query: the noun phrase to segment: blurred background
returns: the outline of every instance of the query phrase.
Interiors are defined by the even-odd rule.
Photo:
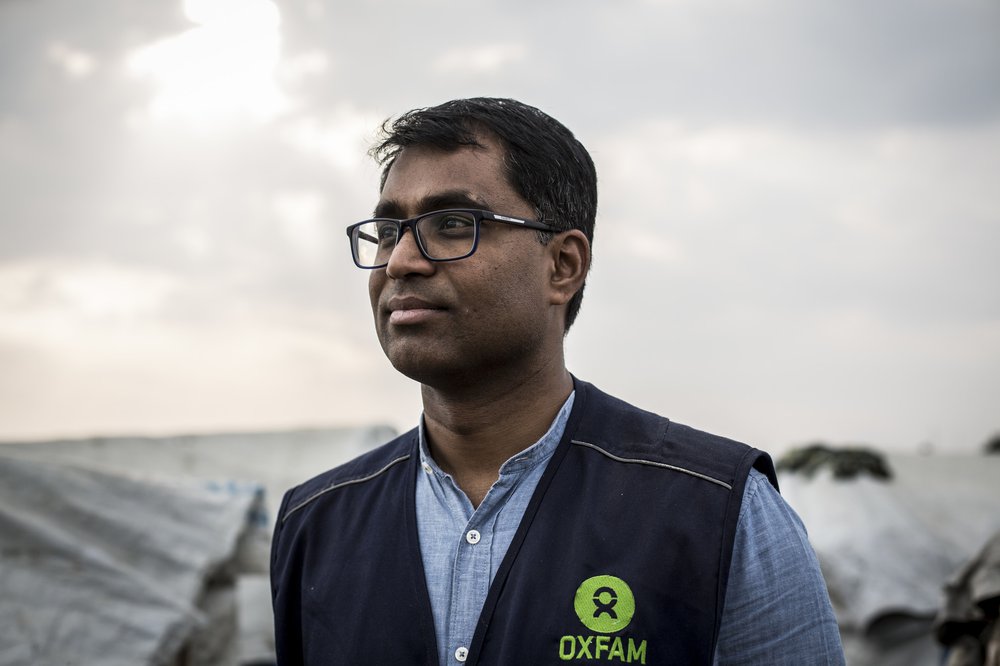
[[[66,663],[208,665],[273,663],[266,555],[278,500],[285,489],[415,426],[420,414],[419,389],[390,368],[374,336],[364,273],[352,265],[344,227],[369,216],[377,199],[378,171],[366,154],[381,121],[413,108],[473,95],[516,97],[553,115],[577,134],[597,162],[600,197],[593,267],[579,319],[568,337],[568,365],[577,376],[648,410],[783,455],[782,490],[806,524],[823,568],[851,664],[942,664],[943,588],[1000,528],[1000,455],[1000,417],[1000,5],[994,0],[900,0],[811,3],[788,0],[490,0],[462,4],[440,0],[89,0],[0,0],[0,664]]]
[[[1000,5],[990,0],[805,3],[771,0],[704,3],[682,0],[448,2],[387,0],[351,3],[250,0],[92,0],[0,0],[0,439],[24,439],[118,433],[164,433],[382,422],[407,430],[419,416],[418,390],[385,362],[372,332],[364,273],[351,264],[343,227],[369,215],[377,198],[377,171],[365,153],[382,119],[463,95],[513,96],[544,109],[569,126],[592,152],[601,178],[595,261],[580,319],[568,338],[570,367],[577,375],[650,410],[775,451],[815,438],[870,443],[896,450],[977,450],[1000,426],[1000,194]]]

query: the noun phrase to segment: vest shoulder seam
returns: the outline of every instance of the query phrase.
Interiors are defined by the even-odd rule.
[[[302,501],[290,508],[286,512],[280,519],[283,524],[291,515],[323,495],[334,490],[347,486],[363,483],[374,479],[387,471],[396,464],[409,460],[412,454],[406,454],[392,460],[378,470],[365,476],[346,480],[334,483],[314,493]]]
[[[624,458],[616,455],[594,444],[575,439],[570,442],[576,445],[588,447],[600,453],[609,458],[619,462],[633,464],[641,464],[674,471],[690,475],[723,487],[728,490],[732,490],[732,486],[725,482],[707,475],[681,467],[660,462],[642,459],[628,458]]]

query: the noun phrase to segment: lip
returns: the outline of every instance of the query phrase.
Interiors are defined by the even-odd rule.
[[[388,300],[386,308],[389,312],[388,323],[395,325],[410,325],[422,323],[443,313],[446,309],[445,307],[417,297],[409,296],[404,297],[394,296]]]

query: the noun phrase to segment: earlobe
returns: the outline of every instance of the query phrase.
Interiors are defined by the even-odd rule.
[[[582,231],[575,229],[556,234],[549,243],[551,261],[550,290],[551,302],[555,305],[566,304],[582,288],[590,267],[590,244]]]

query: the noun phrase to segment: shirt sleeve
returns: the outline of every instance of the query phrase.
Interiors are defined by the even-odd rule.
[[[752,469],[746,485],[735,537],[733,556],[714,663],[718,666],[744,664],[845,664],[838,627],[818,563],[800,518],[761,473]]]

